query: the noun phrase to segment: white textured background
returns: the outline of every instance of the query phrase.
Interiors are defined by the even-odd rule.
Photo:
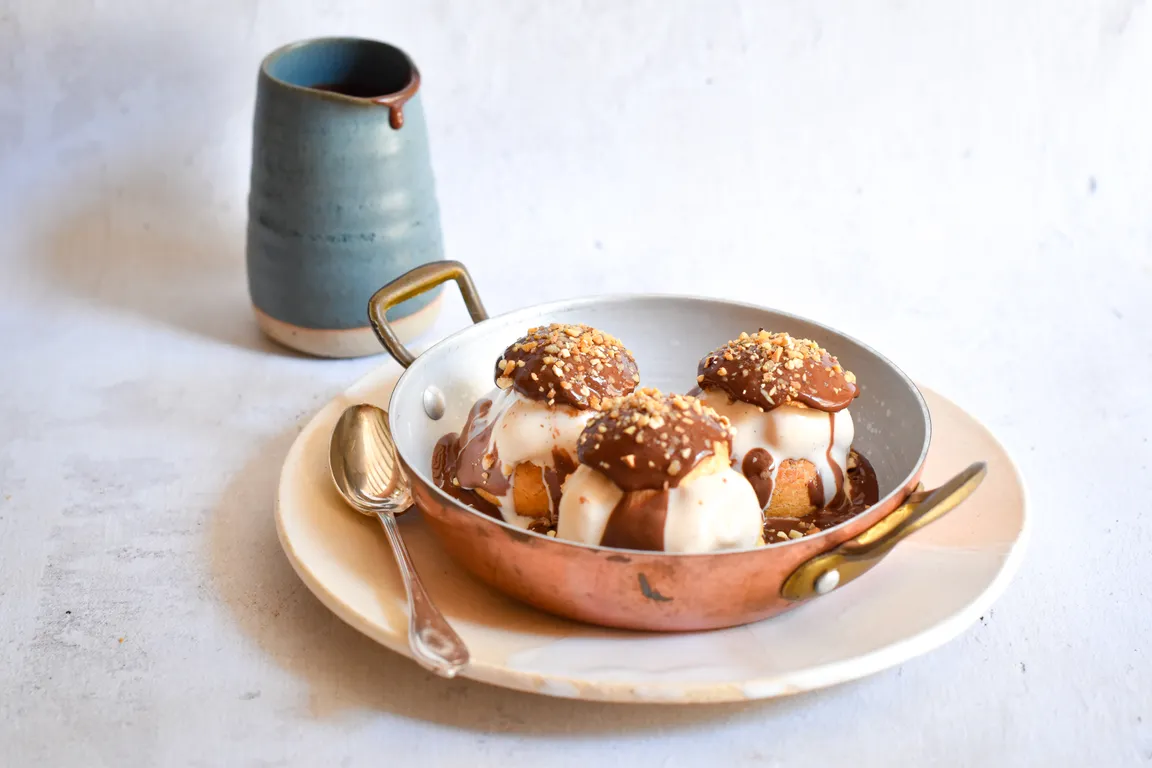
[[[1151,409],[1152,342],[1152,10],[1143,0],[715,3],[270,1],[4,0],[0,17],[0,762],[6,765],[622,765],[1152,765]],[[257,335],[247,305],[242,249],[254,76],[261,54],[291,39],[343,32],[378,37],[404,46],[421,66],[448,252],[470,266],[491,310],[606,289],[680,291],[741,298],[816,317],[867,341],[986,421],[1016,456],[1028,481],[1037,526],[1022,574],[982,622],[942,650],[865,681],[780,702],[737,707],[671,709],[575,704],[432,678],[339,623],[298,582],[276,544],[271,512],[278,466],[301,422],[379,359],[329,363],[287,355]],[[448,331],[465,318],[456,299],[438,329]]]

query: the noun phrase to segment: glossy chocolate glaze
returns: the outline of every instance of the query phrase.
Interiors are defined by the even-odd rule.
[[[551,526],[555,526],[559,508],[563,484],[566,479],[578,466],[576,460],[561,448],[554,448],[552,454],[554,467],[544,467],[544,479],[552,502],[551,506],[552,518],[550,522]]]
[[[772,473],[775,467],[774,459],[768,451],[762,448],[754,448],[744,456],[739,469],[755,490],[759,502],[762,509],[767,508],[772,494],[774,485]]]
[[[832,498],[829,502],[824,488],[822,477],[818,471],[807,485],[808,494],[810,505],[817,509],[842,507],[845,501],[845,480],[844,471],[832,456],[832,452],[835,439],[835,420],[832,413],[829,413],[829,445],[825,453],[826,461],[832,472],[835,482],[835,491]]]
[[[668,509],[668,490],[642,490],[624,493],[609,517],[600,543],[604,546],[649,551],[663,551],[665,522]]]
[[[530,328],[528,334],[505,350],[495,365],[495,384],[505,390],[509,385],[526,398],[554,404],[566,404],[581,410],[592,408],[598,410],[604,400],[630,394],[641,380],[634,358],[618,339],[588,326],[568,324],[553,324],[545,327]]]
[[[459,436],[455,433],[449,433],[440,438],[434,448],[432,459],[432,478],[437,487],[453,498],[498,520],[504,520],[499,509],[475,492],[461,487],[455,482],[459,452]]]
[[[589,423],[581,435],[577,447],[579,461],[600,472],[624,491],[661,490],[676,486],[704,459],[716,453],[718,443],[731,450],[731,431],[726,420],[694,398],[680,395],[666,395],[654,389],[643,389],[607,405],[604,413]]]
[[[476,431],[476,422],[484,419],[488,416],[493,402],[485,397],[473,405],[461,434],[457,458],[455,478],[463,489],[482,489],[495,496],[502,496],[508,492],[511,480],[503,474],[497,448],[494,444],[489,447],[495,422],[489,423],[480,430]]]
[[[794,339],[786,333],[770,333],[762,330],[752,335],[745,334],[708,354],[699,363],[697,381],[702,388],[724,391],[732,398],[769,410],[788,403],[796,403],[822,411],[835,412],[846,408],[858,393],[854,375],[842,368],[836,358],[810,340]]]
[[[490,441],[495,421],[477,430],[476,423],[484,420],[490,412],[493,402],[485,397],[473,404],[461,433],[449,433],[440,438],[435,447],[432,462],[433,482],[451,496],[498,519],[504,519],[499,508],[477,493],[476,488],[496,496],[504,496],[510,488],[511,478],[502,473],[497,446]],[[552,455],[554,467],[543,467],[543,478],[552,502],[550,520],[534,521],[532,525],[543,524],[543,531],[554,526],[564,480],[578,467],[575,459],[562,449],[554,448]]]

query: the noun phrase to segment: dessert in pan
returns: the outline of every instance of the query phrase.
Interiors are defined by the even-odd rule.
[[[639,550],[690,553],[743,549],[802,537],[841,523],[877,502],[877,482],[868,462],[852,449],[853,427],[848,407],[859,391],[855,377],[814,342],[767,331],[745,334],[706,355],[699,363],[698,386],[691,394],[666,394],[654,389],[636,389],[641,380],[634,358],[618,339],[589,326],[557,324],[531,329],[496,361],[494,390],[475,402],[460,433],[447,434],[437,442],[432,462],[434,483],[449,495],[510,524],[585,544]]]
[[[765,537],[768,542],[798,537],[837,525],[877,502],[879,494],[875,474],[869,462],[852,449],[854,430],[849,406],[859,392],[855,376],[815,342],[762,330],[752,335],[744,333],[701,359],[697,378],[700,400],[728,419],[735,429],[733,461],[752,485],[765,512]]]

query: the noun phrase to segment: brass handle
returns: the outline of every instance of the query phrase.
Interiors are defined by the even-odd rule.
[[[403,302],[432,289],[451,278],[457,282],[472,320],[477,323],[487,319],[488,315],[466,268],[458,261],[444,260],[418,266],[379,289],[369,300],[368,309],[369,320],[379,340],[398,363],[406,369],[416,358],[398,338],[386,316],[387,310]]]
[[[988,470],[984,461],[973,464],[934,491],[913,493],[903,505],[858,536],[829,551],[814,557],[797,568],[783,584],[782,594],[786,599],[797,601],[824,594],[855,579],[879,563],[895,545],[908,536],[938,519],[965,500],[980,485]]]

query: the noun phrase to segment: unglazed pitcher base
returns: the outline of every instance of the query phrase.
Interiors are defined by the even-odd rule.
[[[265,334],[278,343],[309,355],[328,358],[351,358],[382,354],[385,350],[370,326],[340,330],[310,329],[277,320],[253,306],[258,325]],[[408,316],[391,322],[392,326],[405,343],[424,333],[432,326],[440,311],[442,296],[437,296],[431,303]]]

